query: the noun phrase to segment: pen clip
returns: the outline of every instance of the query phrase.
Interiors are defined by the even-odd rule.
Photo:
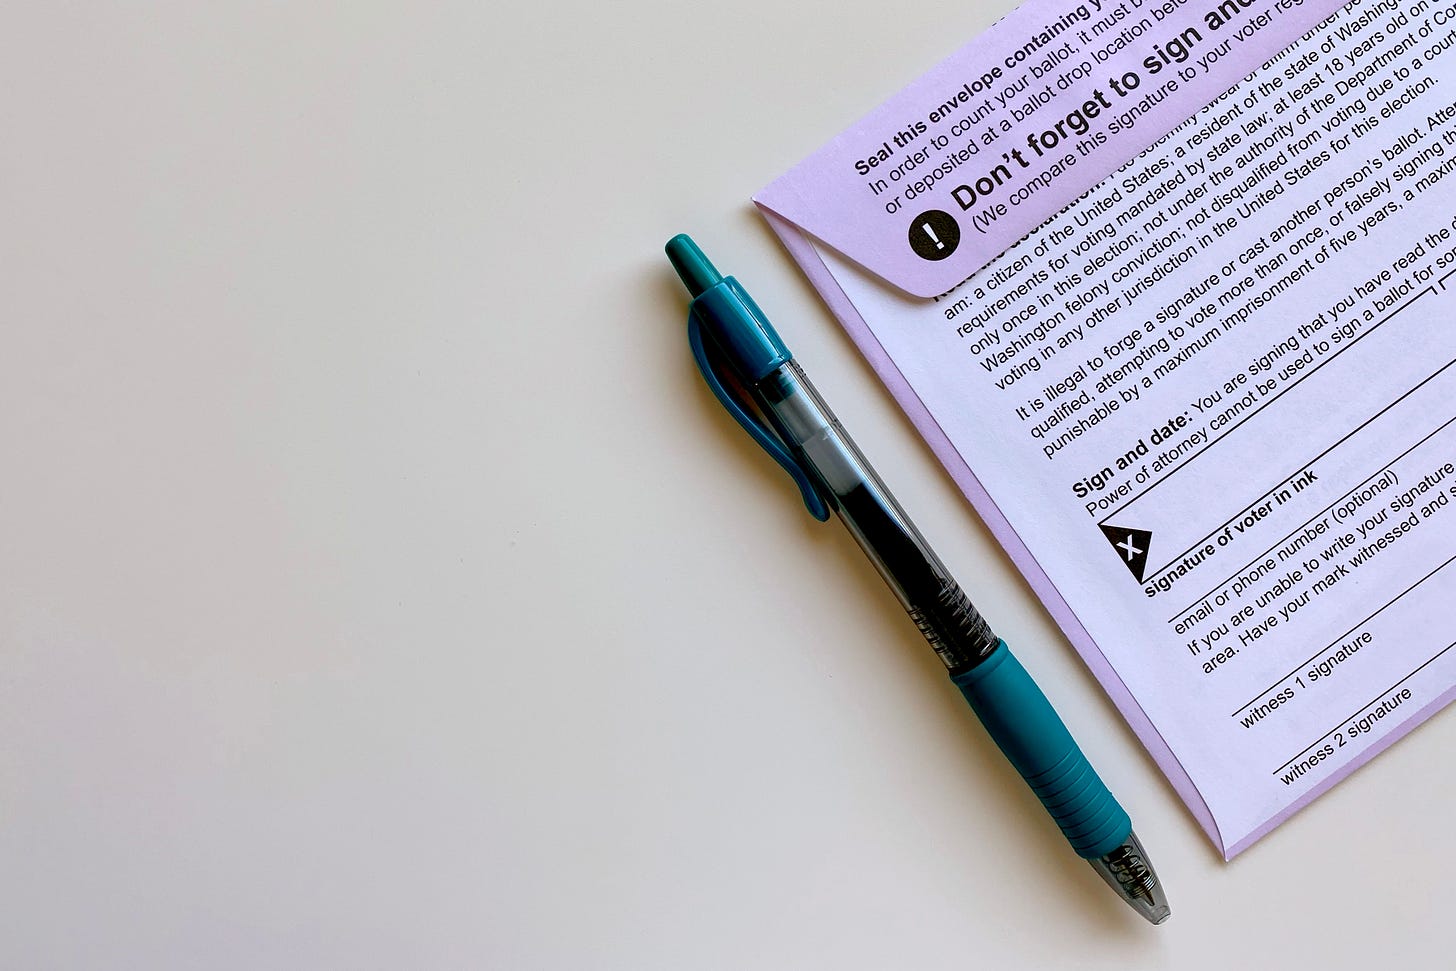
[[[694,308],[689,310],[687,325],[689,345],[698,368],[708,386],[720,403],[744,429],[791,477],[798,486],[807,509],[815,519],[822,522],[829,518],[830,511],[814,482],[788,451],[777,435],[746,408],[725,383],[719,372],[729,373],[723,353],[704,339],[700,319]]]

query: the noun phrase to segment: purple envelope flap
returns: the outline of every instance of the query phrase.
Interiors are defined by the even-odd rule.
[[[1125,165],[1135,169],[1138,155],[1192,117],[1238,107],[1222,104],[1230,87],[1340,7],[1338,0],[1229,0],[1219,5],[1178,0],[1090,0],[1069,7],[1064,0],[1029,0],[753,197],[754,201],[902,291],[926,298],[947,293],[1047,219]],[[1129,171],[1127,192],[1155,195],[1181,189],[1164,184],[1180,173]]]

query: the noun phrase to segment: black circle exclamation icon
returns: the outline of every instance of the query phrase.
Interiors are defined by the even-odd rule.
[[[942,260],[952,255],[959,243],[961,234],[958,223],[949,213],[941,210],[928,210],[916,216],[909,227],[908,238],[911,249],[923,259],[934,261]]]

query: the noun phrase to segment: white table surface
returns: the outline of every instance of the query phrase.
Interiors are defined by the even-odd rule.
[[[4,969],[1164,968],[1450,967],[1456,714],[1440,715],[1230,865],[1222,862],[1019,577],[746,202],[751,193],[1005,12],[1005,2],[622,3],[10,4],[0,27],[0,958]],[[1078,861],[1005,764],[844,531],[809,520],[786,478],[722,414],[692,369],[683,338],[684,295],[660,252],[674,232],[689,231],[767,307],[832,404],[963,582],[1040,679],[1135,822],[1169,887],[1175,915],[1160,929],[1141,924]]]

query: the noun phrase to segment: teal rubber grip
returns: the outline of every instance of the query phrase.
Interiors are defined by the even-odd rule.
[[[1098,776],[1035,681],[1014,656],[1003,640],[983,663],[952,678],[1003,753],[1031,787],[1080,857],[1095,859],[1106,855],[1121,845],[1131,832],[1131,820]]]

